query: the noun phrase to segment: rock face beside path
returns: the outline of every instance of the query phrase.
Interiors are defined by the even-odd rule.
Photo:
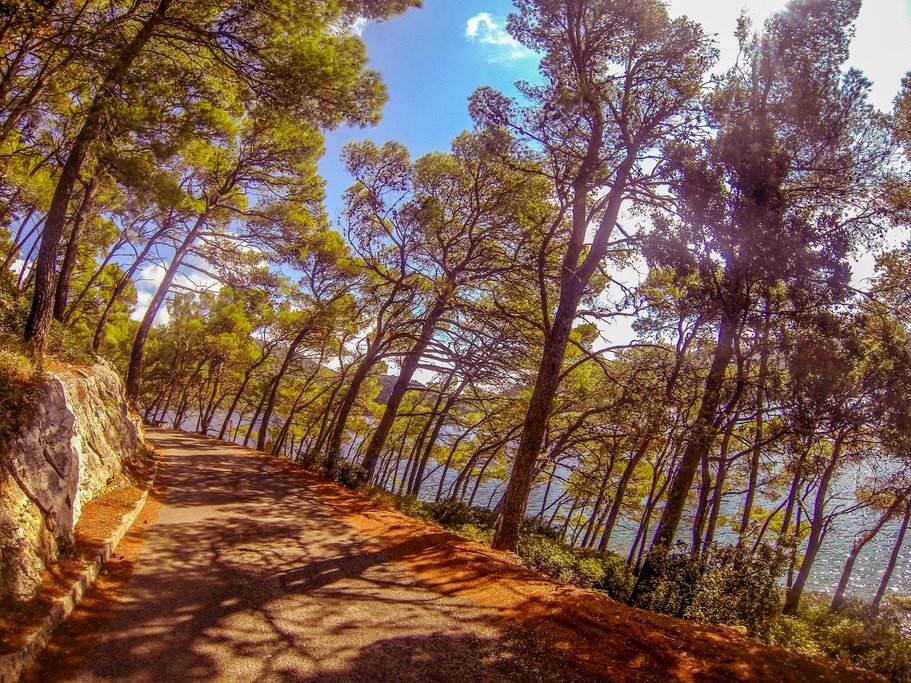
[[[45,563],[57,558],[61,548],[74,542],[74,529],[83,507],[121,474],[125,464],[135,457],[143,441],[141,421],[129,413],[122,384],[116,373],[108,365],[98,364],[88,370],[74,369],[44,373],[30,419],[10,443],[4,458],[6,467],[0,468],[0,600],[22,601],[32,597],[40,582]]]

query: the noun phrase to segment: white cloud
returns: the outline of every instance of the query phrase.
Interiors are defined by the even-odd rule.
[[[482,12],[466,20],[465,36],[470,42],[487,46],[491,53],[486,61],[493,63],[513,62],[535,56],[535,53],[522,45],[506,31],[503,20],[492,16],[487,12]]]
[[[137,289],[144,290],[149,290],[154,293],[162,282],[166,273],[166,268],[157,263],[149,263],[140,270],[139,277],[136,282]]]
[[[137,290],[136,295],[136,304],[130,318],[135,321],[140,321],[143,319],[155,293],[155,290],[148,291],[146,290]],[[170,321],[170,317],[166,306],[162,304],[157,312],[153,325],[163,325]]]
[[[353,22],[349,30],[351,34],[358,36],[362,36],[364,31],[368,24],[368,19],[365,17],[357,17]]]

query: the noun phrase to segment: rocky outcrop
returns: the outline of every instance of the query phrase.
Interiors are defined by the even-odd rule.
[[[143,439],[141,421],[129,413],[122,384],[116,373],[106,364],[98,364],[88,370],[69,370],[45,373],[37,392],[29,421],[10,442],[4,457],[6,467],[0,468],[0,599],[25,600],[34,594],[46,563],[56,558],[61,548],[73,542],[75,525],[83,507],[115,479],[137,454]]]

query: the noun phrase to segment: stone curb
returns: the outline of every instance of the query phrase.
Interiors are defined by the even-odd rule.
[[[118,527],[102,544],[102,549],[95,558],[82,572],[65,595],[55,600],[50,610],[36,630],[27,636],[23,645],[15,652],[0,656],[0,683],[17,683],[33,664],[47,645],[54,631],[69,615],[91,587],[104,566],[143,509],[157,475],[158,465],[157,457],[147,487],[132,510],[123,517]]]

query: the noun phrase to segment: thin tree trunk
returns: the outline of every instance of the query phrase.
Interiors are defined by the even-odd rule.
[[[719,462],[712,493],[711,503],[704,536],[702,540],[701,551],[704,555],[714,539],[718,519],[723,500],[724,486],[729,465],[728,454],[733,433],[739,417],[738,411],[729,422],[723,436],[719,451]]]
[[[563,362],[571,330],[584,289],[582,281],[567,281],[561,289],[561,298],[550,333],[545,343],[533,391],[526,414],[521,435],[503,504],[503,509],[492,545],[495,549],[514,551],[517,544],[521,525],[524,519],[528,499],[536,472],[536,463],[541,450],[554,399],[559,383]]]
[[[258,435],[256,449],[264,452],[267,437],[269,424],[278,396],[281,383],[291,363],[294,359],[298,347],[308,335],[312,333],[312,317],[299,331],[290,345],[280,368],[272,384],[269,396],[263,415]]]
[[[810,523],[810,535],[808,539],[806,552],[794,583],[787,592],[783,614],[795,614],[805,585],[818,552],[822,544],[825,519],[825,504],[831,479],[841,457],[844,435],[839,434],[835,440],[832,453],[818,484],[814,502],[813,513]]]
[[[35,282],[33,302],[24,331],[24,339],[32,341],[38,350],[43,350],[52,315],[56,280],[56,263],[71,198],[85,159],[101,134],[105,119],[113,101],[117,90],[128,74],[132,64],[142,51],[164,19],[173,0],[159,0],[158,4],[143,25],[119,54],[97,91],[94,99],[87,109],[82,126],[69,151],[56,186],[46,220],[35,270]],[[128,389],[128,398],[135,400],[138,388],[138,377],[131,393]]]
[[[377,361],[373,353],[374,349],[369,347],[366,354],[357,367],[347,390],[338,409],[334,427],[327,446],[325,460],[325,468],[328,475],[332,476],[341,459],[341,446],[350,413],[356,401],[360,388]]]
[[[898,559],[911,518],[911,500],[906,504],[904,514],[889,561],[872,602],[872,608],[874,613],[878,612],[887,587],[896,566]]]
[[[262,395],[259,403],[249,424],[248,425],[243,443],[243,447],[247,447],[253,430],[257,423],[262,410],[270,392],[273,378],[266,387]]]
[[[768,345],[771,305],[767,302],[765,321],[762,332],[758,378],[756,390],[754,440],[750,461],[749,478],[738,535],[737,547],[742,547],[749,530],[754,502],[758,487],[759,470],[764,427],[765,397],[765,387],[767,378],[769,349]]]
[[[620,514],[626,490],[636,468],[647,452],[651,441],[650,437],[643,440],[634,456],[629,460],[619,480],[599,544],[599,550],[604,551],[607,547]]]
[[[53,312],[54,318],[60,322],[64,322],[71,281],[77,258],[83,231],[93,209],[100,182],[100,173],[96,172],[85,188],[82,201],[74,217],[63,260],[61,264],[56,286]]]
[[[419,336],[415,343],[405,356],[398,377],[385,407],[382,418],[373,434],[366,450],[362,464],[368,474],[368,480],[373,480],[379,456],[382,452],[398,412],[402,400],[409,387],[412,378],[419,365],[422,356],[429,344],[440,318],[447,308],[452,287],[447,285],[446,292],[438,297],[423,322]]]
[[[179,270],[183,259],[206,224],[211,211],[211,207],[198,216],[194,225],[176,251],[172,260],[148,307],[135,336],[131,352],[126,383],[126,398],[134,403],[139,393],[144,356],[145,344],[157,313],[167,294],[173,281]]]
[[[112,293],[98,322],[92,344],[93,351],[97,353],[103,339],[104,328],[111,311],[135,273],[142,264],[152,248],[163,235],[172,228],[167,222],[150,237],[140,253],[128,269],[118,281]]]
[[[467,385],[467,380],[463,380],[459,385],[447,398],[446,402],[437,416],[432,430],[427,439],[423,453],[420,458],[419,463],[410,485],[409,492],[413,495],[417,495],[424,478],[427,464],[429,461],[440,433],[445,422],[463,389]]]
[[[864,533],[856,537],[847,558],[837,587],[830,606],[830,612],[836,612],[841,609],[845,601],[845,596],[848,584],[856,559],[861,551],[879,532],[888,520],[892,518],[895,514],[905,503],[905,496],[900,496],[882,514],[874,525]]]
[[[254,371],[264,363],[271,355],[271,347],[267,346],[261,350],[261,357],[246,371],[241,384],[233,399],[230,407],[223,422],[218,438],[223,441],[228,427],[229,423],[238,403],[244,392]]]
[[[709,451],[715,439],[718,429],[716,422],[721,401],[721,391],[726,371],[733,356],[737,321],[725,313],[719,327],[717,345],[709,373],[706,378],[699,412],[696,420],[691,429],[690,437],[667,495],[667,502],[659,524],[659,531],[654,545],[670,549],[676,535],[697,468]]]
[[[10,248],[0,268],[7,270],[14,261],[16,256],[21,248],[38,229],[45,219],[40,217],[33,226],[25,230],[26,225],[36,211],[35,207],[31,207],[26,214],[20,223],[16,234],[12,240]],[[21,234],[25,232],[24,236]]]
[[[102,262],[97,266],[92,274],[73,301],[69,302],[63,319],[64,324],[69,324],[76,311],[89,292],[94,286],[117,252],[123,245],[125,241],[119,238],[110,250],[106,254]]]
[[[807,438],[794,469],[794,473],[785,506],[783,516],[781,528],[778,539],[778,544],[779,548],[787,538],[788,529],[796,502],[800,486],[803,481],[803,474],[804,466],[812,444],[813,437],[811,433]]]
[[[693,526],[691,532],[691,552],[694,556],[698,556],[701,551],[701,542],[706,521],[706,512],[708,505],[709,494],[712,487],[711,477],[709,471],[709,458],[707,454],[703,459],[701,465],[701,474],[697,506],[694,513]]]

